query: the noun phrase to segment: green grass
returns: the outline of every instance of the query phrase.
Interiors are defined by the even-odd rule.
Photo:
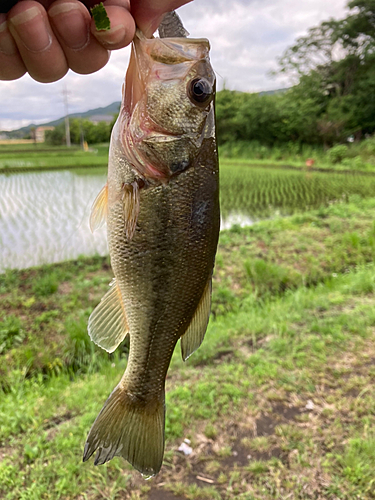
[[[373,295],[368,295],[368,283],[374,283],[375,269],[372,264],[312,289],[302,288],[285,296],[263,302],[247,301],[236,314],[229,314],[211,322],[205,343],[188,363],[183,364],[179,352],[175,353],[167,382],[166,465],[157,480],[173,491],[180,491],[176,480],[183,484],[185,499],[206,498],[207,491],[189,483],[191,475],[211,478],[214,483],[207,498],[244,498],[251,491],[254,498],[279,498],[282,493],[294,492],[302,498],[310,498],[311,489],[322,498],[334,498],[333,491],[341,498],[371,498],[374,470],[373,438],[370,430],[375,422],[373,391],[374,332],[375,320]],[[66,375],[54,376],[46,384],[41,376],[26,381],[20,376],[12,385],[11,391],[3,395],[0,408],[1,435],[0,490],[3,498],[79,498],[82,491],[90,498],[121,498],[132,491],[135,498],[148,498],[141,490],[142,484],[129,466],[119,459],[97,469],[91,463],[81,464],[80,459],[86,434],[104,400],[123,372],[126,361],[115,356],[111,361],[102,355],[99,370],[73,379]],[[196,453],[191,459],[185,459],[175,450],[184,437],[189,438]],[[265,438],[255,437],[265,419],[272,423]],[[294,417],[283,417],[280,407],[300,412]],[[218,363],[217,353],[226,345],[227,355]],[[308,400],[313,401],[314,410],[304,410]],[[242,462],[234,467],[234,450]],[[154,486],[155,481],[143,484]]]
[[[362,199],[354,195],[349,203],[337,203],[312,211],[286,218],[278,218],[260,222],[252,226],[241,229],[235,227],[228,231],[222,232],[216,264],[213,309],[215,315],[232,309],[236,306],[235,296],[244,299],[253,293],[258,298],[284,293],[301,286],[312,286],[328,280],[334,280],[337,274],[344,273],[358,265],[373,261],[375,257],[375,199]]]
[[[0,322],[0,354],[2,354],[13,347],[21,344],[25,337],[25,332],[22,327],[22,323],[18,317],[14,315],[4,316],[4,320]]]
[[[12,146],[12,150],[9,146],[0,146],[0,172],[6,173],[10,171],[25,170],[44,170],[67,167],[72,168],[77,167],[104,166],[108,165],[108,144],[100,145],[93,145],[87,153],[77,148],[48,147],[44,145],[34,147],[29,145],[27,148],[22,145]]]
[[[18,378],[20,370],[25,378],[41,373],[44,378],[60,372],[63,368],[70,371],[86,370],[89,364],[93,363],[97,350],[87,337],[87,319],[95,303],[99,302],[101,297],[107,289],[110,278],[108,259],[97,256],[57,265],[51,265],[36,269],[18,271],[9,271],[0,276],[0,294],[2,302],[2,310],[0,314],[0,339],[6,338],[3,350],[4,356],[0,357],[0,377],[2,388],[9,388],[14,377]],[[22,334],[22,343],[18,341],[17,327]],[[15,341],[19,343],[17,349],[12,348]]]
[[[0,296],[3,306],[0,321],[0,367],[3,390],[0,400],[0,497],[6,499],[153,499],[157,493],[169,499],[270,500],[284,498],[345,500],[374,498],[375,464],[374,445],[375,403],[373,381],[375,374],[375,285],[374,240],[375,200],[356,197],[346,202],[287,218],[265,221],[248,228],[222,232],[214,281],[213,313],[203,345],[183,364],[178,345],[167,377],[166,446],[164,465],[159,475],[147,483],[119,457],[102,467],[80,461],[88,430],[109,393],[118,382],[126,366],[127,346],[110,356],[90,343],[86,331],[87,317],[107,289],[111,276],[108,259],[99,257],[26,270],[8,272],[0,276]],[[187,437],[194,452],[188,458],[176,450]]]

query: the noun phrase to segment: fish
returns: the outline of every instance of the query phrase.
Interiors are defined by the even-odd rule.
[[[90,219],[92,230],[106,221],[109,252],[114,278],[109,289],[89,318],[88,329],[91,340],[111,354],[129,334],[129,354],[126,370],[120,381],[108,398],[89,432],[85,446],[83,460],[87,460],[96,452],[95,465],[106,463],[115,456],[121,456],[146,477],[157,475],[162,465],[165,442],[165,379],[176,344],[180,339],[182,356],[184,362],[201,345],[207,328],[211,305],[211,285],[220,226],[219,189],[219,174],[215,127],[215,75],[209,60],[209,40],[185,37],[181,28],[174,38],[167,26],[167,37],[146,38],[138,29],[132,44],[131,55],[123,89],[120,112],[111,134],[107,182],[94,203]]]

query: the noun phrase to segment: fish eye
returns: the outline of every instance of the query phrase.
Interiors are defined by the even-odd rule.
[[[189,96],[191,101],[196,104],[202,104],[206,105],[211,99],[213,94],[213,90],[211,85],[206,79],[202,78],[197,78],[192,80],[189,84]]]

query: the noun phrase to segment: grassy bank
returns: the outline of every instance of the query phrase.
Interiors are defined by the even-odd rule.
[[[82,449],[90,425],[125,368],[127,347],[111,357],[88,342],[86,328],[87,316],[106,290],[112,275],[106,258],[83,259],[58,265],[6,273],[0,277],[0,300],[4,304],[0,326],[0,370],[3,389],[0,400],[0,498],[10,499],[121,499],[179,500],[222,499],[375,499],[375,438],[374,431],[375,324],[374,301],[375,279],[375,199],[352,198],[349,203],[339,203],[297,216],[261,222],[247,229],[236,227],[221,234],[214,283],[213,312],[205,342],[186,364],[182,362],[177,348],[167,380],[166,451],[164,467],[158,476],[147,483],[119,458],[102,467],[81,463]],[[176,450],[185,437],[190,440],[193,453],[186,457]]]
[[[349,170],[375,172],[375,138],[369,138],[360,142],[337,145],[330,148],[326,148],[293,142],[272,146],[273,147],[263,145],[255,141],[251,142],[240,142],[226,143],[220,146],[219,150],[222,160],[231,159],[235,159],[245,161],[250,164],[267,165],[292,166],[300,168],[306,168],[306,160],[313,158],[314,162],[313,168],[317,169],[342,171]]]

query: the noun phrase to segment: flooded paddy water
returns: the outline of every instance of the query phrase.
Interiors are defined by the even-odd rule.
[[[9,268],[22,268],[77,258],[80,255],[107,254],[106,230],[104,226],[93,234],[89,231],[88,220],[92,203],[106,180],[106,168],[69,170],[7,174],[0,174],[0,271]],[[345,199],[352,195],[375,196],[375,175],[311,172],[225,163],[221,167],[221,189],[222,229],[226,229],[235,224],[242,226],[249,225],[257,220],[278,215],[286,215]]]

